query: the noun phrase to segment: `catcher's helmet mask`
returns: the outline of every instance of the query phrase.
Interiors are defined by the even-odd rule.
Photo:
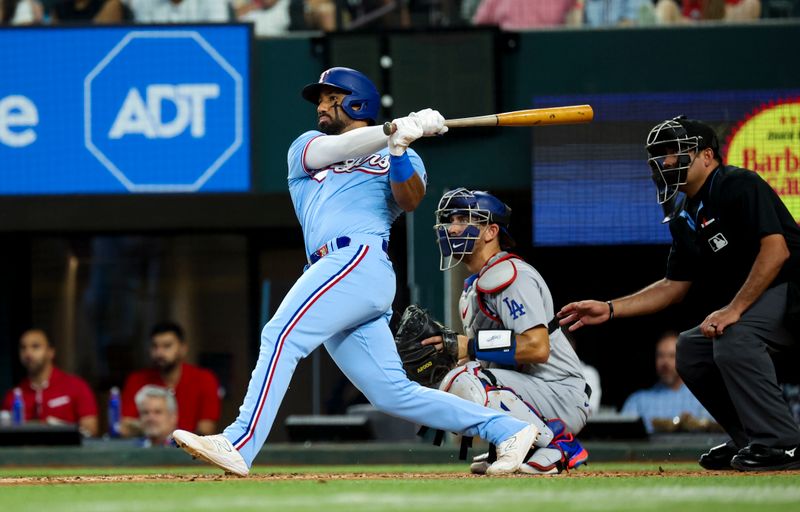
[[[306,85],[302,90],[302,97],[316,106],[319,101],[320,91],[325,86],[330,86],[346,94],[345,98],[342,102],[341,107],[349,117],[355,120],[364,120],[375,125],[380,107],[380,95],[374,83],[364,74],[356,70],[344,67],[334,67],[322,72],[318,82]]]
[[[648,163],[651,169],[653,180],[657,187],[657,199],[659,204],[667,203],[676,195],[680,187],[687,183],[689,169],[701,150],[711,148],[716,159],[720,161],[718,141],[715,133],[709,126],[698,121],[688,120],[683,116],[679,116],[672,119],[664,121],[652,128],[647,137],[646,147],[648,154]]]
[[[472,254],[485,226],[496,223],[500,230],[500,248],[507,249],[514,246],[514,241],[508,232],[511,210],[505,203],[485,191],[471,191],[462,187],[445,193],[440,200],[435,215],[436,221],[434,225],[440,254],[440,270],[447,270],[456,266],[468,255]]]

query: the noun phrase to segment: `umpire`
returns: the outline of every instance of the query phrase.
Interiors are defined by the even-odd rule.
[[[787,327],[797,322],[797,291],[800,286],[800,229],[777,194],[756,172],[722,164],[716,133],[707,124],[679,117],[657,124],[647,137],[648,158],[661,205],[675,200],[678,192],[686,193],[685,207],[674,214],[669,224],[673,241],[664,278],[631,295],[609,301],[588,300],[567,304],[558,314],[562,325],[571,324],[570,330],[602,323],[611,319],[654,313],[682,300],[694,282],[707,299],[709,313],[700,325],[680,334],[677,350],[677,370],[687,385],[732,439],[700,456],[700,466],[714,470],[734,468],[743,471],[800,469],[800,432],[781,393],[771,356],[794,344],[795,338]]]

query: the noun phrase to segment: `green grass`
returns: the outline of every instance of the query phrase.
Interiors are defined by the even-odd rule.
[[[658,473],[659,464],[593,464],[586,470],[556,477],[504,478],[447,478],[403,477],[402,473],[449,472],[462,470],[463,466],[280,467],[258,466],[255,475],[282,473],[294,474],[397,473],[397,478],[364,478],[344,480],[334,478],[276,479],[171,480],[140,482],[14,486],[0,486],[0,507],[3,511],[70,512],[107,512],[130,511],[156,512],[233,511],[271,511],[359,512],[479,510],[540,512],[547,511],[625,511],[632,510],[684,512],[743,511],[800,511],[800,473],[762,475],[718,474],[683,475],[679,473],[698,469],[694,464],[662,464],[664,472]],[[2,469],[0,478],[28,476],[80,476],[123,474],[151,475],[156,474],[197,475],[220,474],[212,469],[198,466],[177,468],[63,469]],[[653,471],[651,476],[607,476],[622,471]]]

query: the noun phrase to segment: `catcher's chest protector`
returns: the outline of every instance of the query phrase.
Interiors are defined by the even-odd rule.
[[[474,338],[480,329],[500,329],[505,327],[497,313],[496,294],[511,286],[517,277],[517,270],[513,260],[518,258],[517,256],[506,252],[501,252],[490,259],[475,279],[468,280],[468,284],[461,296],[459,303],[464,331],[470,339]]]

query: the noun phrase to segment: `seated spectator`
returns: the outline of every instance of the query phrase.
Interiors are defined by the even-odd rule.
[[[136,393],[135,400],[142,432],[144,438],[142,443],[142,447],[149,447],[172,446],[171,434],[177,428],[178,420],[177,404],[174,396],[168,389],[153,385],[145,385]]]
[[[659,429],[654,428],[654,422],[664,424],[674,425],[674,418],[681,418],[681,421],[713,420],[710,415],[695,397],[683,382],[676,370],[676,348],[678,337],[677,333],[669,331],[663,334],[656,345],[656,371],[660,381],[652,388],[637,391],[630,395],[623,405],[621,414],[636,415],[641,417],[649,434]]]
[[[273,36],[283,34],[288,31],[290,23],[289,6],[291,0],[233,0],[232,3],[237,20],[243,22],[250,22],[254,24],[254,32],[256,36]]]
[[[461,0],[459,9],[459,13],[461,18],[464,22],[470,22],[474,17],[481,2],[481,0]]]
[[[308,28],[314,30],[321,30],[327,32],[332,32],[336,30],[336,8],[334,0],[304,0],[305,23]]]
[[[151,331],[150,356],[154,367],[133,372],[127,379],[122,392],[122,411],[121,432],[123,436],[129,437],[137,435],[142,431],[135,401],[136,395],[140,389],[149,384],[160,386],[171,390],[175,396],[178,408],[178,428],[205,435],[216,432],[216,426],[220,413],[219,385],[217,379],[212,372],[184,362],[188,352],[188,347],[182,328],[174,323],[169,322],[155,325]]]
[[[507,31],[524,30],[534,28],[560,26],[565,24],[570,13],[577,8],[575,0],[482,0],[473,19],[473,25],[489,25],[498,26],[503,30]]]
[[[205,22],[228,22],[230,17],[228,1],[216,0],[125,0],[132,13],[135,23],[182,23]]]
[[[0,25],[28,25],[42,23],[44,16],[44,10],[42,4],[37,0],[0,0]]]
[[[589,27],[622,26],[647,25],[655,23],[655,15],[652,0],[585,0],[584,9],[584,24]]]
[[[56,350],[46,333],[40,329],[30,329],[22,334],[19,343],[19,355],[22,366],[27,370],[27,377],[16,386],[21,389],[25,407],[25,422],[41,422],[51,424],[77,424],[82,434],[86,436],[96,436],[98,432],[97,403],[89,385],[80,377],[66,373],[54,365]],[[12,390],[6,394],[2,410],[12,410],[14,396]]]
[[[761,8],[760,0],[658,0],[655,9],[656,17],[660,24],[690,24],[695,22],[712,20],[733,21],[739,21],[756,20],[760,18]]]
[[[52,23],[56,24],[63,23],[121,23],[124,19],[124,7],[120,0],[60,0],[50,8]]]

